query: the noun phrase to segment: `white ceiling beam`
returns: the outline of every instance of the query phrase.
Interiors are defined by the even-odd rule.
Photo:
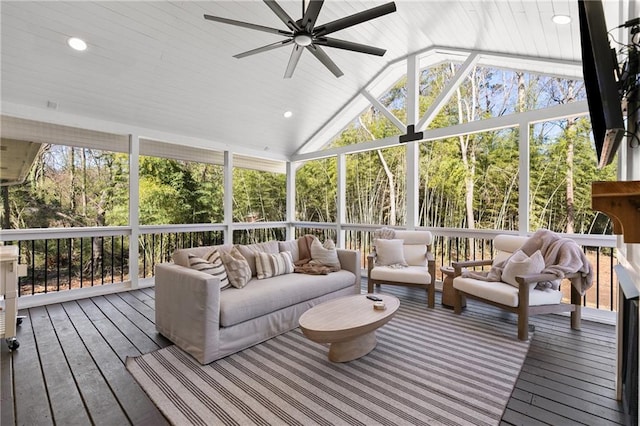
[[[416,131],[422,131],[431,123],[438,113],[452,97],[455,92],[476,65],[480,57],[480,55],[476,52],[472,52],[458,70],[453,78],[449,81],[444,89],[438,96],[432,105],[428,109],[418,123],[416,127]]]
[[[587,101],[579,101],[539,110],[534,110],[464,123],[444,128],[433,129],[424,131],[422,141],[442,139],[463,135],[489,131],[518,126],[522,123],[535,123],[585,115],[589,113]],[[340,154],[348,154],[390,147],[398,144],[398,136],[397,136],[345,146],[327,149],[322,151],[294,155],[291,161],[306,161],[330,157]]]
[[[361,93],[364,97],[368,99],[371,104],[381,112],[386,118],[390,120],[390,122],[400,130],[404,132],[406,129],[406,125],[395,116],[392,112],[388,110],[386,106],[384,105],[377,99],[366,90],[362,90]]]

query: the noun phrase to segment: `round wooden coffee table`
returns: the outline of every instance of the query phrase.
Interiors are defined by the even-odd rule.
[[[337,298],[320,304],[303,313],[299,320],[300,327],[306,337],[317,343],[330,343],[328,356],[330,361],[337,362],[346,362],[362,357],[375,348],[377,342],[375,332],[380,327],[387,323],[393,316],[399,307],[400,303],[396,297],[382,294],[374,294],[385,302],[386,310],[373,310],[374,301],[367,299],[365,294]]]

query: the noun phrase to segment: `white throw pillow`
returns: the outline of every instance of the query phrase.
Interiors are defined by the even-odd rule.
[[[400,239],[378,239],[375,241],[376,261],[376,265],[385,266],[398,265],[407,266],[407,263],[404,257],[403,246],[404,241]]]
[[[517,250],[507,261],[503,269],[501,280],[516,287],[520,287],[515,278],[516,276],[523,275],[537,274],[542,272],[545,267],[544,259],[539,249],[531,257],[527,256],[523,251]]]
[[[316,237],[310,245],[311,258],[313,262],[331,267],[335,267],[340,268],[341,266],[335,249],[328,249],[324,247]],[[329,243],[325,242],[325,245],[331,246],[333,242]]]

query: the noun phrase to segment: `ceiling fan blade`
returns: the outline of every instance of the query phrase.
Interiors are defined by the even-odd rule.
[[[281,30],[274,28],[253,24],[235,20],[219,17],[204,14],[204,18],[208,20],[227,24],[237,26],[243,27],[251,29],[281,35],[293,36],[292,32]]]
[[[336,77],[340,77],[345,74],[341,71],[338,67],[320,47],[314,45],[310,45],[306,47],[315,57],[333,73]]]
[[[306,31],[310,33],[313,28],[318,17],[323,4],[324,0],[310,0],[310,2],[304,15],[302,21],[302,28]]]
[[[322,38],[316,39],[312,42],[315,44],[321,45],[329,47],[359,52],[379,56],[383,56],[387,51],[383,49],[354,42],[348,41],[325,37]]]
[[[313,34],[316,37],[320,37],[358,24],[396,11],[396,6],[394,2],[390,2],[346,17],[328,23],[314,29]]]
[[[291,78],[303,51],[303,47],[302,47],[294,43],[294,48],[290,57],[284,76],[284,78]]]
[[[267,5],[287,26],[291,31],[295,32],[300,31],[301,28],[298,25],[274,0],[263,0]]]
[[[293,41],[293,39],[286,39],[254,49],[235,55],[233,56],[238,59],[271,50],[291,44]]]

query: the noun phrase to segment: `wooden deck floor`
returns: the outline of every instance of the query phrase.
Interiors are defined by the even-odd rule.
[[[117,425],[161,425],[167,422],[125,369],[125,357],[150,352],[171,343],[156,333],[154,323],[154,290],[151,288],[29,309],[20,314],[28,316],[19,328],[18,336],[20,348],[12,354],[2,342],[0,369],[1,411],[0,424],[4,425],[77,425],[94,424]],[[584,321],[582,331],[570,330],[569,319],[547,315],[532,319],[536,329],[530,350],[502,421],[502,425],[562,425],[579,424],[594,425],[625,424],[626,418],[619,403],[614,399],[615,327]],[[514,317],[470,300],[468,308],[489,315],[503,315],[507,321],[515,321]],[[405,289],[421,299],[423,293],[413,289]]]

